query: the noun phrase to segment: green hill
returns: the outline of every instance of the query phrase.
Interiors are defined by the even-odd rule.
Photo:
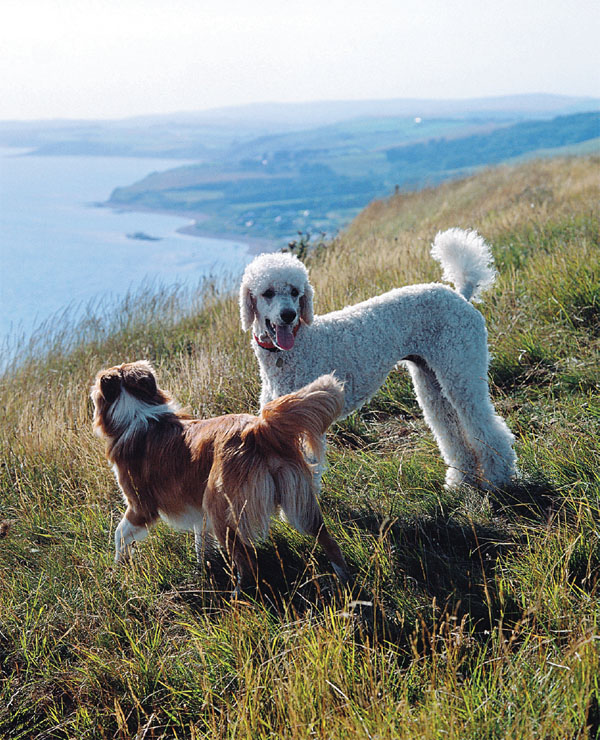
[[[564,147],[590,144],[597,153],[600,133],[600,112],[590,112],[556,117],[551,120],[533,120],[509,124],[499,119],[405,118],[365,118],[308,130],[261,137],[233,146],[221,159],[152,174],[137,183],[114,189],[107,205],[137,209],[151,209],[182,214],[198,220],[197,233],[230,233],[240,236],[267,238],[283,244],[299,231],[331,234],[348,223],[370,201],[399,189],[421,187],[468,174],[482,167],[513,159],[563,153]]]
[[[331,431],[322,497],[323,512],[355,575],[352,589],[340,593],[324,556],[312,542],[279,523],[258,553],[263,588],[231,604],[227,571],[217,557],[202,573],[195,570],[192,538],[161,525],[140,547],[129,567],[112,567],[112,535],[124,507],[112,473],[91,430],[89,386],[98,368],[143,357],[154,362],[162,385],[199,416],[257,409],[259,371],[239,322],[236,298],[223,285],[206,284],[190,294],[173,288],[131,296],[112,311],[91,311],[84,323],[44,326],[0,379],[0,738],[324,738],[438,739],[593,738],[599,729],[600,419],[599,389],[600,327],[599,158],[589,156],[543,160],[486,170],[469,178],[371,203],[336,240],[313,250],[308,259],[319,314],[397,286],[440,277],[428,250],[436,231],[450,227],[477,228],[492,246],[500,277],[480,306],[489,327],[492,399],[515,433],[522,481],[509,489],[485,495],[469,488],[450,493],[443,488],[444,467],[403,370],[395,371],[370,404]]]
[[[394,148],[386,151],[387,158],[394,167],[412,169],[416,176],[426,177],[432,173],[456,170],[480,165],[484,163],[490,165],[540,149],[563,147],[598,138],[600,134],[600,113],[584,113],[576,115],[558,117],[550,121],[530,121],[516,124],[495,130],[485,135],[475,135],[453,139],[435,139],[411,146]]]

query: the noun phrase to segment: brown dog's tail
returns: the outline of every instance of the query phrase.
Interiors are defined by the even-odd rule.
[[[323,375],[311,383],[295,392],[276,399],[265,405],[253,430],[256,442],[260,446],[287,456],[291,450],[300,451],[302,443],[309,456],[320,462],[324,454],[323,437],[327,429],[340,414],[344,403],[344,393],[342,384],[332,375]]]

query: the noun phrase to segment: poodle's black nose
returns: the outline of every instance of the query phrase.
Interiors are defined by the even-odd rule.
[[[296,317],[296,312],[291,309],[285,309],[280,312],[280,317],[283,323],[288,324],[292,323]]]

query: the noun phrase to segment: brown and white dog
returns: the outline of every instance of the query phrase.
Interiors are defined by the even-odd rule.
[[[321,463],[324,455],[322,439],[326,430],[342,409],[344,396],[341,384],[331,375],[324,375],[300,390],[267,403],[258,417],[247,414],[235,414],[202,420],[197,420],[182,412],[169,394],[158,387],[153,369],[147,361],[138,361],[99,371],[91,391],[94,408],[94,430],[106,443],[106,455],[112,465],[128,507],[115,533],[116,561],[126,560],[133,542],[145,539],[150,528],[160,517],[176,528],[194,531],[198,558],[204,550],[204,531],[212,533],[237,570],[236,593],[243,579],[251,574],[256,578],[256,564],[252,543],[268,534],[271,515],[279,510],[297,530],[314,535],[327,554],[338,577],[347,581],[347,567],[339,546],[326,529],[317,499],[313,471],[302,450]]]

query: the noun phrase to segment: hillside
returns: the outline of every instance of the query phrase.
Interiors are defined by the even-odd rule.
[[[600,138],[600,114],[584,113],[571,116],[558,117],[549,122],[543,121],[525,122],[494,131],[484,136],[474,135],[451,140],[439,139],[407,147],[400,147],[386,151],[387,158],[394,167],[409,169],[417,163],[420,169],[413,174],[420,173],[420,177],[427,177],[431,173],[453,171],[480,165],[484,163],[492,165],[505,160],[520,156],[527,152],[543,149],[562,147]]]
[[[82,324],[43,326],[0,382],[0,738],[72,738],[343,739],[347,738],[480,740],[594,738],[600,727],[600,401],[600,279],[599,158],[588,156],[549,159],[485,170],[468,178],[372,202],[335,241],[315,247],[307,259],[319,314],[394,287],[440,278],[428,249],[436,231],[450,227],[477,228],[491,245],[500,275],[480,307],[487,321],[491,355],[490,379],[494,404],[514,431],[522,481],[487,495],[468,487],[452,493],[443,488],[444,467],[403,369],[394,372],[370,404],[331,431],[322,497],[325,520],[346,555],[355,579],[351,589],[340,592],[323,554],[312,542],[279,523],[258,553],[264,587],[233,604],[228,598],[229,578],[218,557],[202,572],[195,569],[192,537],[159,525],[125,568],[112,566],[112,534],[124,507],[112,473],[91,430],[90,383],[99,368],[144,357],[153,361],[162,384],[196,415],[256,410],[260,379],[248,336],[241,332],[236,298],[224,284],[205,284],[196,293],[173,289],[134,295],[110,312],[92,312]]]
[[[110,206],[178,213],[197,220],[196,233],[232,233],[240,236],[270,238],[281,245],[300,232],[332,234],[346,225],[373,197],[382,197],[398,189],[421,187],[470,173],[481,167],[520,157],[550,156],[553,150],[563,154],[566,147],[587,143],[598,151],[600,139],[600,113],[589,112],[556,117],[551,120],[534,120],[508,123],[498,118],[363,118],[309,130],[261,137],[232,146],[223,159],[152,174],[137,183],[115,189],[108,202]]]

